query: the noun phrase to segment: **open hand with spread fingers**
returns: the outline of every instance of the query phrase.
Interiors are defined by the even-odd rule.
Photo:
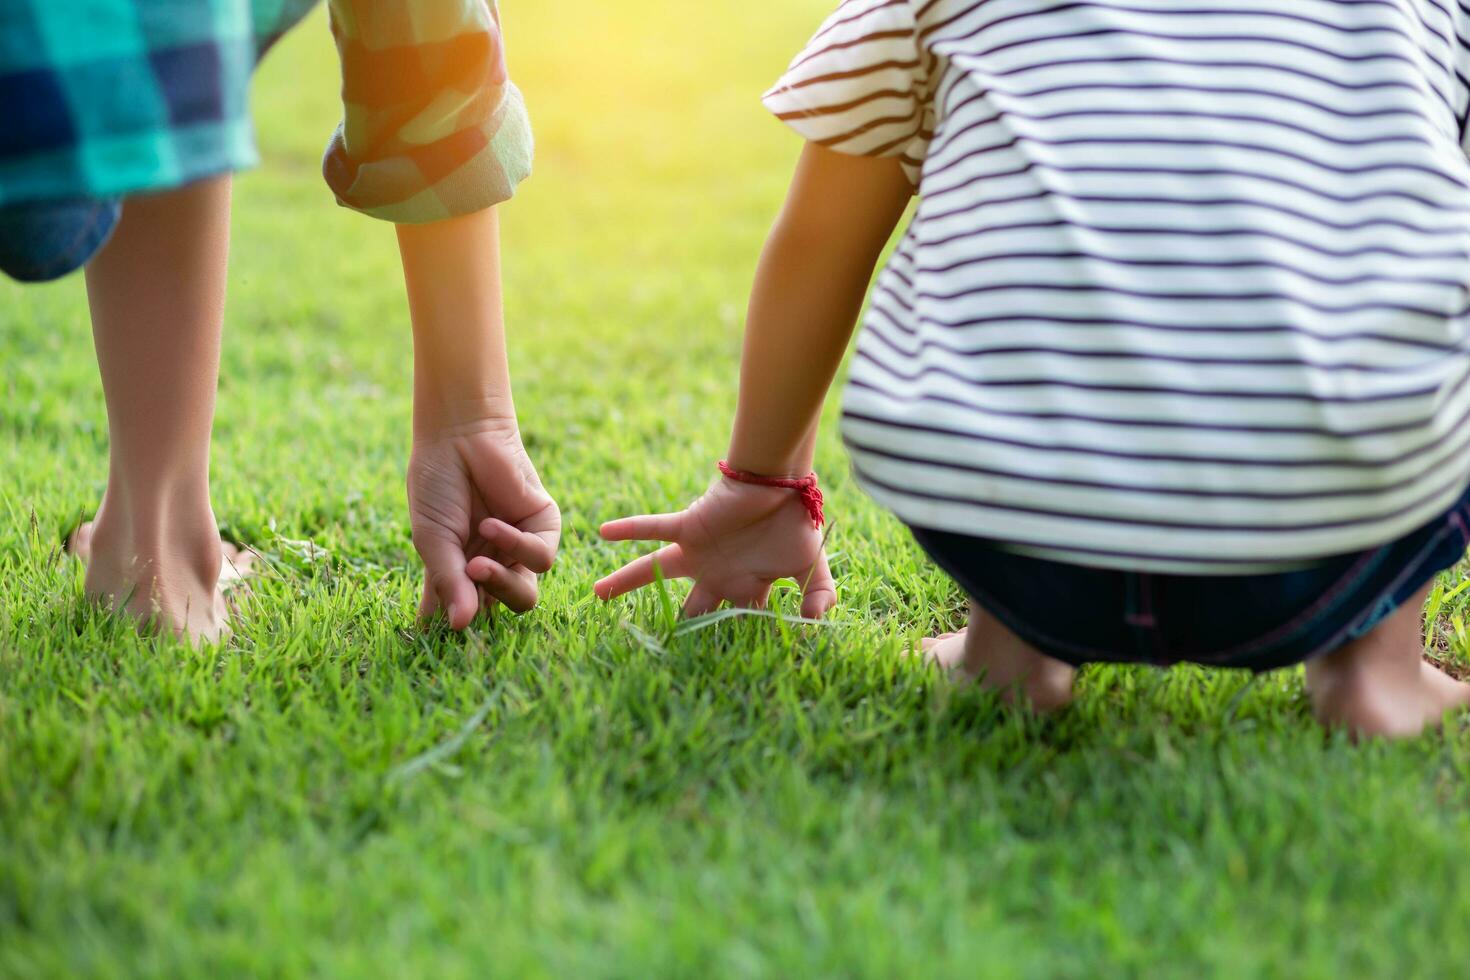
[[[689,578],[695,583],[684,606],[685,615],[696,616],[715,610],[724,601],[746,608],[764,608],[776,579],[791,578],[803,587],[802,617],[819,618],[836,604],[835,586],[823,549],[823,536],[801,496],[789,489],[751,485],[724,476],[688,508],[676,513],[630,517],[603,524],[600,534],[608,541],[649,540],[668,542],[663,548],[637,559],[596,583],[595,592],[606,601],[653,583],[656,564],[665,578]]]

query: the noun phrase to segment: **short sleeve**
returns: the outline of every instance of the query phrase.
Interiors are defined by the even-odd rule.
[[[852,155],[902,158],[911,180],[916,184],[932,133],[933,114],[928,89],[928,60],[921,50],[910,0],[844,0],[762,100],[768,109],[807,140]]]
[[[340,205],[395,223],[424,223],[475,212],[507,200],[530,172],[533,153],[531,128],[522,97],[508,77],[498,16],[490,0],[331,0],[332,28],[342,64],[344,117],[326,149],[323,172]]]

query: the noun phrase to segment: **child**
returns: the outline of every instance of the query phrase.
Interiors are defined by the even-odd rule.
[[[1470,288],[1470,165],[1464,151],[1470,12],[1425,0],[1257,0],[1179,5],[1148,0],[846,0],[765,99],[768,107],[810,141],[760,264],[750,308],[738,408],[724,477],[683,513],[611,521],[604,537],[672,542],[597,583],[604,599],[648,584],[654,569],[695,580],[686,611],[762,603],[777,576],[804,582],[803,615],[821,615],[835,602],[809,476],[816,423],[876,261],[913,190],[918,211],[872,294],[846,395],[843,430],[859,480],[972,597],[970,629],[926,645],[935,662],[1048,710],[1069,700],[1075,667],[1090,662],[1197,663],[1262,671],[1303,663],[1317,716],[1359,734],[1412,735],[1470,699],[1470,688],[1422,661],[1421,609],[1432,580],[1466,553],[1470,369],[1465,340]]]
[[[220,542],[208,488],[209,447],[217,380],[228,239],[230,173],[256,162],[246,102],[249,77],[259,56],[314,5],[314,0],[21,0],[0,9],[0,270],[25,281],[53,279],[84,265],[108,413],[111,471],[97,518],[74,536],[75,551],[88,561],[86,592],[148,625],[192,638],[217,639],[227,626],[221,583],[241,571],[244,557]],[[536,604],[536,574],[551,566],[561,522],[520,442],[505,356],[495,205],[509,198],[529,170],[532,140],[521,97],[506,75],[496,10],[488,0],[331,0],[332,26],[342,60],[345,118],[328,148],[323,171],[340,204],[397,224],[415,340],[414,445],[408,473],[413,539],[426,567],[422,614],[444,611],[452,628],[463,629],[483,605],[498,601],[520,611]]]

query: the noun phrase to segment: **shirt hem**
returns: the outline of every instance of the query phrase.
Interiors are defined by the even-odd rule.
[[[1470,479],[1457,481],[1441,502],[1437,500],[1404,520],[1373,523],[1359,536],[1344,536],[1342,548],[1294,550],[1288,546],[1275,555],[1249,554],[1250,548],[1228,559],[1214,561],[1183,555],[1111,553],[1102,541],[1080,540],[1076,549],[1049,542],[1018,541],[994,514],[987,514],[983,504],[938,502],[893,491],[866,478],[855,456],[854,478],[866,493],[908,526],[977,537],[1000,549],[1067,564],[1118,571],[1205,576],[1242,576],[1278,573],[1296,570],[1346,555],[1382,547],[1418,529],[1448,510],[1464,493]],[[1136,547],[1144,548],[1143,534],[1133,538]],[[1168,537],[1155,534],[1155,543]],[[1290,528],[1282,528],[1283,536],[1292,533]],[[1224,530],[1217,532],[1222,536],[1232,533]]]

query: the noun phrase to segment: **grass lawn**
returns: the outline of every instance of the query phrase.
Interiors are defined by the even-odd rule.
[[[539,172],[504,215],[516,389],[531,450],[570,521],[562,556],[536,613],[457,636],[414,628],[418,582],[401,487],[409,427],[409,335],[390,229],[334,207],[318,175],[319,153],[337,113],[331,43],[318,17],[270,57],[255,89],[264,167],[241,178],[216,451],[216,509],[229,535],[256,545],[271,561],[230,644],[204,650],[145,640],[82,602],[80,570],[59,554],[59,538],[101,496],[106,427],[80,281],[0,291],[0,975],[733,976],[1455,976],[1470,959],[1470,727],[1404,744],[1357,747],[1313,725],[1296,671],[1259,679],[1191,670],[1097,669],[1084,673],[1077,706],[1052,721],[1025,717],[976,692],[953,692],[899,654],[921,634],[959,623],[961,596],[846,478],[842,447],[830,431],[821,446],[842,602],[829,629],[745,619],[681,633],[654,593],[604,607],[590,597],[591,582],[634,552],[596,539],[601,519],[684,502],[707,482],[728,431],[745,289],[799,143],[762,112],[757,98],[831,2],[508,2],[512,62],[539,126]],[[1439,655],[1465,662],[1459,571],[1437,593]]]

